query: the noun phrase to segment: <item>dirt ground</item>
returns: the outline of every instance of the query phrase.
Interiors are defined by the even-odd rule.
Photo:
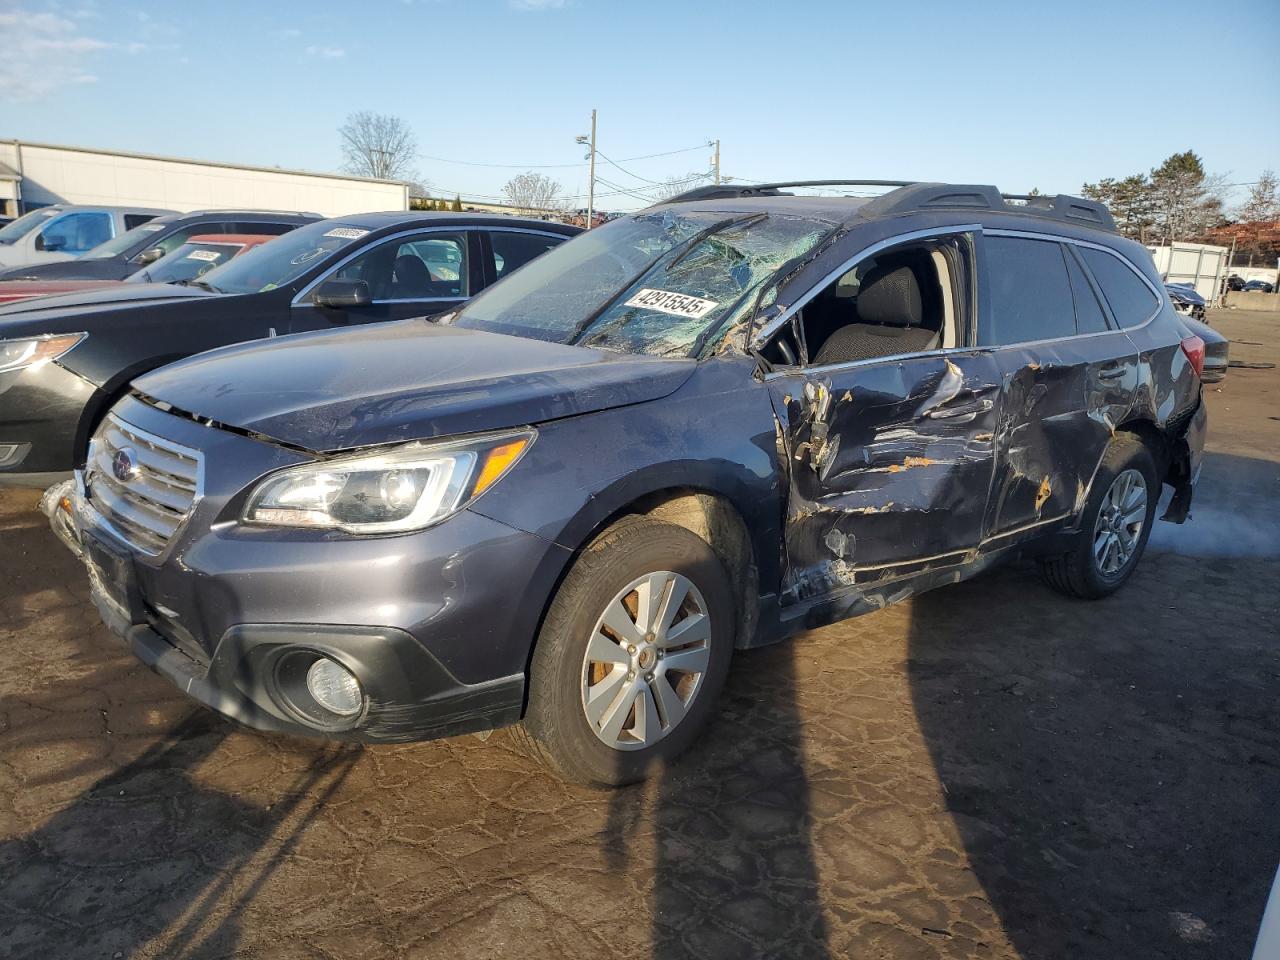
[[[1044,588],[1024,563],[774,648],[737,655],[719,719],[695,751],[657,782],[609,794],[563,785],[516,752],[505,733],[417,745],[361,748],[257,736],[192,705],[116,646],[88,606],[84,573],[51,536],[28,493],[0,493],[0,955],[13,958],[249,957],[260,958],[781,958],[1247,958],[1280,852],[1280,370],[1233,369],[1221,389],[1209,389],[1211,450],[1190,524],[1160,524],[1140,571],[1119,595],[1098,603],[1071,602]],[[1213,318],[1241,359],[1280,362],[1280,316],[1232,313]]]

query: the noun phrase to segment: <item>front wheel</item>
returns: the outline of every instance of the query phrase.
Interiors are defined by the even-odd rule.
[[[643,517],[629,517],[609,529],[584,550],[559,589],[538,638],[531,667],[528,712],[516,735],[539,757],[569,779],[609,786],[637,781],[686,750],[709,719],[728,670],[735,630],[734,594],[722,564],[706,542],[685,528]]]
[[[1154,461],[1149,451],[1139,438],[1130,434],[1118,433],[1103,458],[1095,477],[1074,548],[1069,553],[1041,560],[1041,570],[1049,585],[1070,596],[1096,600],[1115,592],[1133,573],[1145,549],[1154,517],[1160,487]]]

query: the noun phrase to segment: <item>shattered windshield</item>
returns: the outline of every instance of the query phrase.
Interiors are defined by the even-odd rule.
[[[692,355],[716,331],[723,329],[749,309],[758,290],[782,265],[814,248],[835,226],[817,219],[770,214],[678,213],[669,212],[643,213],[619,219],[580,236],[537,259],[447,320],[458,326],[558,342],[655,355]]]

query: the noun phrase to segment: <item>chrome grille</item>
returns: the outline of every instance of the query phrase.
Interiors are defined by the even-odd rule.
[[[188,517],[197,497],[201,462],[197,452],[129,425],[113,414],[108,414],[91,442],[85,473],[85,486],[89,501],[111,526],[140,551],[153,555],[161,553]]]

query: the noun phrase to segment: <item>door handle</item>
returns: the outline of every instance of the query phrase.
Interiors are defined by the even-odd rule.
[[[963,417],[971,418],[991,410],[994,403],[989,399],[983,399],[965,404],[940,406],[928,411],[925,415],[932,419],[949,419]]]

